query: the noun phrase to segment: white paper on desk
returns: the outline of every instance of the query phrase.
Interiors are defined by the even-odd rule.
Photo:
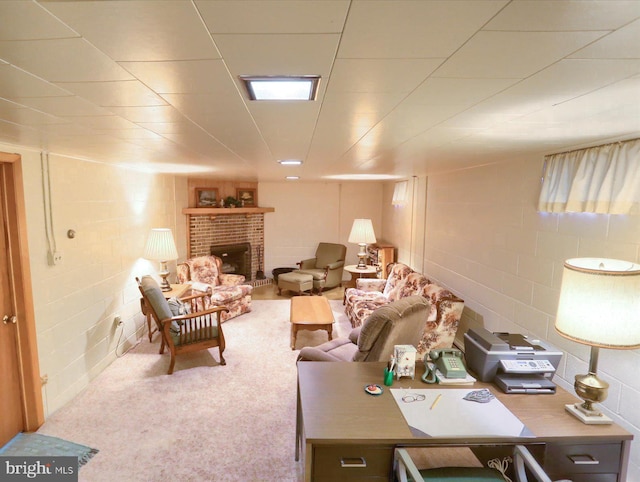
[[[465,389],[389,389],[392,394],[412,432],[415,436],[430,437],[464,437],[464,438],[489,436],[494,437],[533,437],[532,432],[509,410],[496,398],[487,403],[480,403],[463,399],[472,389]],[[403,402],[402,397],[409,394],[424,394],[425,401]],[[433,409],[430,409],[439,394],[441,397]]]

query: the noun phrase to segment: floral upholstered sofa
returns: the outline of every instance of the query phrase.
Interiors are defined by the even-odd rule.
[[[452,346],[464,306],[464,301],[456,296],[448,290],[432,282],[423,275],[415,271],[405,264],[395,263],[391,268],[387,279],[379,279],[359,278],[356,282],[356,288],[350,288],[346,290],[344,300],[346,313],[353,327],[358,327],[375,309],[398,299],[413,295],[421,295],[431,301],[430,313],[425,321],[425,329],[421,340],[417,348],[418,355],[421,359],[428,351],[437,348],[446,348]]]
[[[222,273],[222,261],[219,257],[211,255],[192,258],[177,265],[177,276],[180,284],[190,284],[194,290],[206,292],[211,305],[218,306],[223,306],[229,309],[229,313],[222,313],[221,322],[251,311],[251,298],[253,286],[245,283],[245,277],[241,275]]]

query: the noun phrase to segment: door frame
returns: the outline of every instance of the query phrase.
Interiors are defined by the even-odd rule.
[[[7,205],[6,214],[9,277],[13,288],[13,300],[17,324],[17,347],[23,411],[23,419],[24,431],[34,431],[44,423],[44,415],[42,391],[42,382],[40,377],[36,329],[27,234],[26,210],[24,199],[22,168],[22,159],[20,155],[0,152],[0,168],[4,173],[6,181],[6,199]]]

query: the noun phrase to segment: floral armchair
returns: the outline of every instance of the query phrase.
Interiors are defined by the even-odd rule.
[[[464,306],[464,301],[456,296],[448,290],[434,283],[421,274],[402,263],[396,263],[391,268],[387,279],[374,279],[360,278],[356,280],[356,288],[350,288],[346,290],[344,300],[346,313],[353,327],[360,326],[367,317],[376,309],[389,303],[408,296],[417,295],[423,296],[431,301],[431,306],[422,338],[417,347],[418,356],[422,357],[428,351],[437,348],[444,348],[452,346]]]
[[[226,307],[229,311],[221,314],[221,322],[251,311],[251,298],[253,286],[245,283],[245,277],[241,275],[222,273],[222,261],[219,257],[211,255],[197,257],[189,259],[177,265],[177,276],[179,283],[191,285],[192,289],[207,292],[206,302],[207,306],[198,308],[205,309],[210,305]]]

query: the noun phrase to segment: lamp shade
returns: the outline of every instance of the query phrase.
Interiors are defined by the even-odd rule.
[[[348,243],[365,244],[371,244],[376,243],[376,239],[371,220],[369,219],[355,219],[348,239]]]
[[[144,258],[151,260],[162,261],[174,260],[178,258],[178,255],[171,229],[167,228],[154,228],[149,235],[144,252]]]
[[[565,261],[555,328],[562,336],[580,343],[597,347],[620,349],[630,349],[640,347],[640,265],[621,260],[597,258],[576,258]]]

